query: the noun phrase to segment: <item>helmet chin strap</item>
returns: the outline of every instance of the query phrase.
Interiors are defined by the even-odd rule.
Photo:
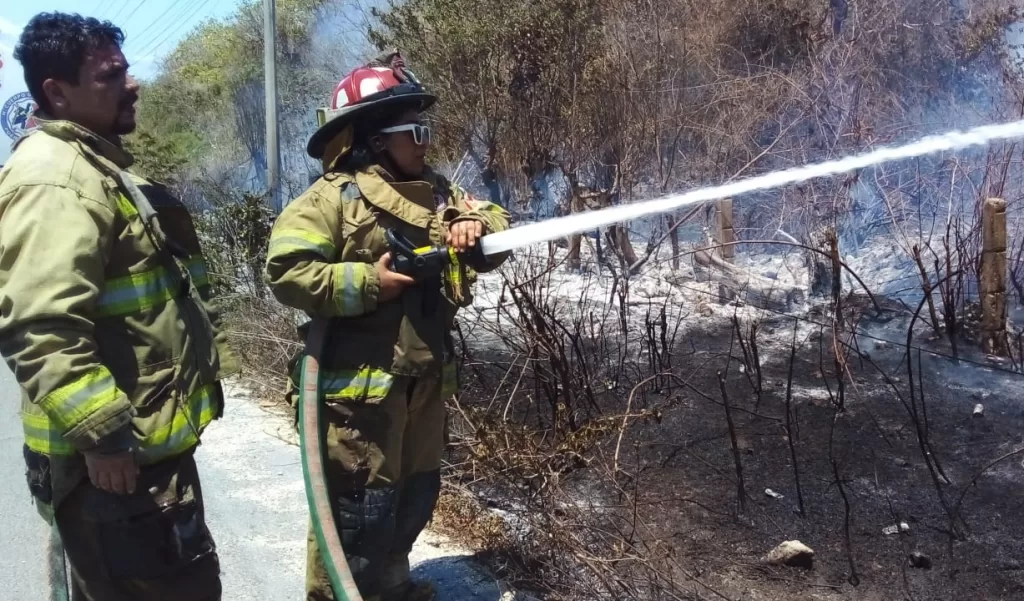
[[[400,170],[393,156],[387,146],[384,142],[380,134],[375,134],[369,140],[371,149],[378,164],[382,167],[393,177],[397,179],[404,179],[408,178],[408,174],[406,174]]]
[[[397,163],[389,151],[385,150],[380,156],[382,160],[380,161],[382,166],[398,181],[411,181],[416,178],[405,172],[399,168]]]

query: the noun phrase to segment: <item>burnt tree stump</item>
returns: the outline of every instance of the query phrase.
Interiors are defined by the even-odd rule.
[[[979,283],[979,287],[982,315],[980,333],[980,342],[984,352],[1005,357],[1009,354],[1006,326],[1007,316],[1006,293],[1007,269],[1007,249],[1006,200],[991,198],[984,201],[982,217],[982,233],[983,243]]]

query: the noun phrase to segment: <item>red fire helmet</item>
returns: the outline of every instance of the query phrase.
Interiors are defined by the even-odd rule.
[[[333,94],[330,108],[317,110],[319,127],[307,144],[307,153],[314,158],[322,158],[327,143],[347,125],[362,117],[381,112],[395,112],[411,108],[426,110],[436,102],[436,97],[429,93],[404,66],[404,62],[399,57],[391,62],[391,67],[366,66],[357,68],[347,75],[336,87]]]

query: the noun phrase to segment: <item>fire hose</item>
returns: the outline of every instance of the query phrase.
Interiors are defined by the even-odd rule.
[[[321,318],[313,320],[307,339],[301,369],[299,409],[300,442],[303,476],[314,532],[322,560],[326,567],[333,590],[338,601],[363,601],[348,565],[335,521],[324,466],[324,439],[325,429],[322,424],[322,405],[319,392],[320,364],[324,351],[329,321]]]
[[[301,457],[305,488],[315,536],[322,560],[326,567],[337,601],[363,601],[348,565],[334,516],[325,469],[325,425],[322,418],[323,406],[320,393],[321,363],[324,355],[330,323],[328,319],[316,318],[312,322],[308,333],[300,370],[299,423]],[[452,261],[452,252],[446,247],[414,247],[409,240],[394,230],[387,230],[386,238],[394,257],[391,264],[392,270],[418,279],[438,275]]]

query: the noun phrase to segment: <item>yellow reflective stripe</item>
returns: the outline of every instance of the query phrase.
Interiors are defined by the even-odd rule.
[[[97,303],[97,313],[102,317],[126,315],[152,308],[173,300],[177,295],[175,283],[169,272],[164,267],[158,267],[150,271],[113,278],[106,281]],[[210,277],[204,258],[199,254],[184,261],[184,265],[197,289],[210,286]]]
[[[449,265],[449,279],[454,288],[461,291],[462,281],[461,268],[457,252],[451,247],[449,247],[450,264]]]
[[[447,270],[447,289],[450,295],[450,300],[457,305],[462,306],[465,300],[466,291],[463,288],[463,269],[459,261],[458,254],[449,246],[449,264]]]
[[[219,409],[219,399],[214,385],[201,387],[190,396],[184,405],[175,408],[172,421],[162,426],[143,439],[140,443],[139,456],[144,463],[154,463],[179,454],[196,445],[199,440],[198,434],[212,422]]]
[[[117,200],[118,208],[124,218],[129,219],[138,215],[138,211],[130,199],[123,194],[119,194]]]
[[[106,282],[97,304],[97,312],[103,317],[135,313],[168,302],[174,298],[174,285],[168,272],[162,266],[150,271],[111,279]]]
[[[63,438],[62,433],[45,414],[29,413],[23,411],[21,415],[26,445],[33,451],[47,455],[71,455],[75,452],[73,446]]]
[[[293,229],[295,230],[282,230],[272,234],[269,246],[269,254],[274,256],[287,255],[299,252],[313,252],[321,256],[326,260],[332,260],[336,254],[336,247],[330,239],[309,231]]]
[[[140,441],[139,455],[141,460],[148,465],[184,452],[198,443],[198,434],[212,421],[219,411],[219,396],[216,391],[216,386],[204,386],[191,395],[183,407],[175,407],[172,421],[162,426]],[[70,455],[74,453],[73,445],[64,440],[61,427],[46,415],[23,411],[21,415],[26,444],[31,450],[48,455]]]
[[[203,256],[194,256],[184,261],[184,263],[196,288],[201,288],[210,285],[209,273]]]
[[[334,285],[333,296],[340,316],[357,316],[365,313],[365,308],[363,292],[366,282],[367,269],[374,269],[371,264],[345,262],[334,265]]]
[[[363,368],[358,370],[347,370],[329,371],[322,374],[320,382],[320,387],[325,398],[331,400],[353,400],[378,399],[386,397],[393,385],[394,377],[384,370],[372,368]]]
[[[50,416],[61,431],[70,429],[106,404],[116,400],[119,393],[112,375],[106,367],[101,366],[92,370],[68,384],[53,391],[39,401],[39,406]]]
[[[470,207],[472,211],[492,213],[504,214],[505,210],[498,204],[488,201],[484,201],[476,199],[472,199],[472,204],[467,203]]]

